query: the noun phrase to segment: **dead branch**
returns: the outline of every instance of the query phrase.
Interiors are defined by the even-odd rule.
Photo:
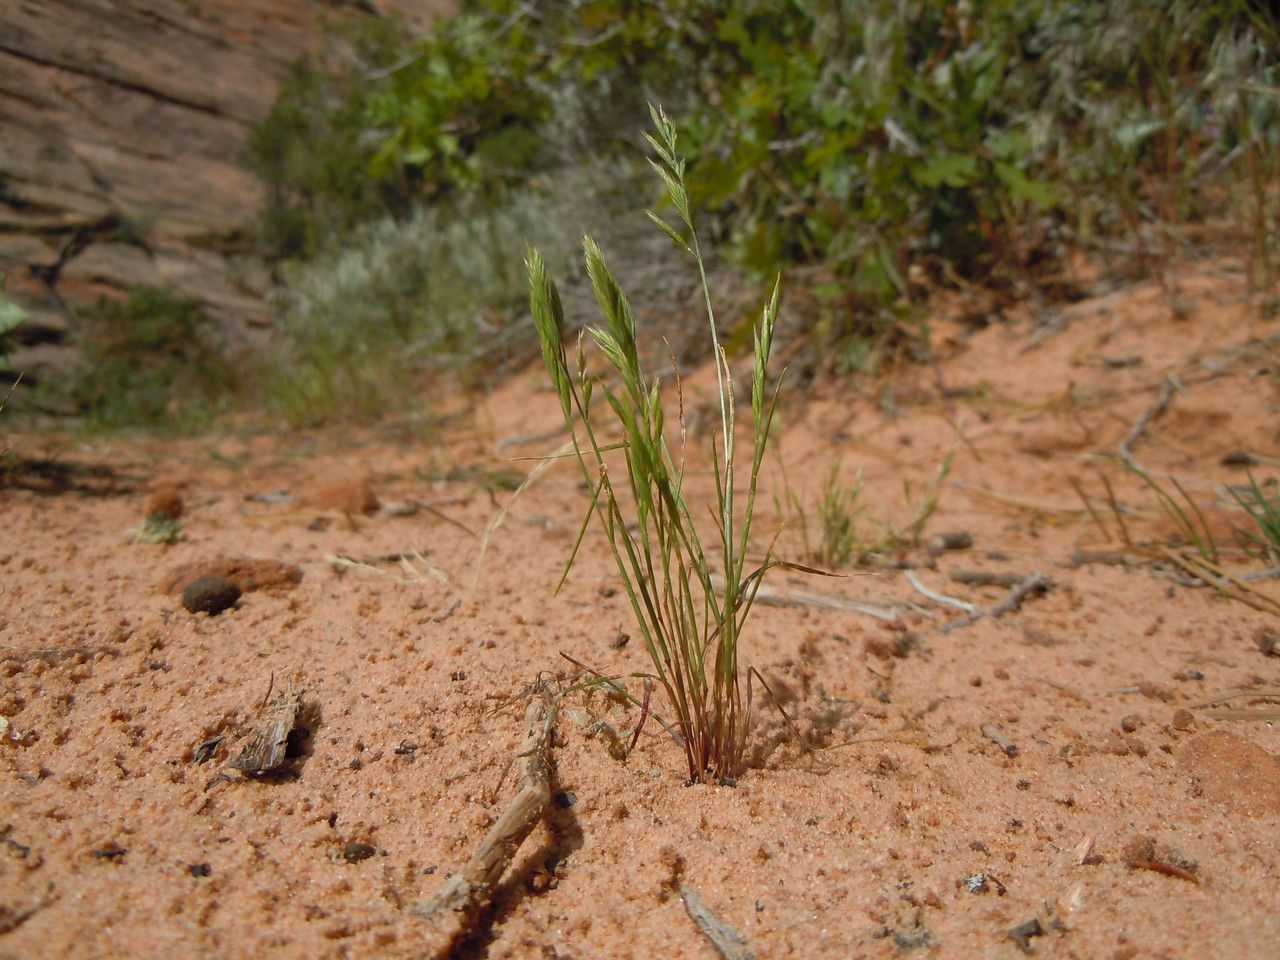
[[[1052,581],[1041,572],[1035,572],[1013,588],[1003,599],[990,610],[990,616],[997,619],[1007,613],[1019,610],[1024,602],[1029,596],[1047,591],[1052,585]]]
[[[898,621],[902,616],[902,611],[895,607],[887,607],[828,594],[799,590],[780,591],[767,585],[762,585],[756,594],[755,602],[768,606],[805,606],[859,613],[888,622]],[[711,580],[713,587],[717,590],[722,590],[724,586],[723,576],[712,575]]]
[[[1022,581],[1022,576],[1016,573],[1008,572],[992,572],[961,569],[950,571],[950,579],[954,582],[972,586],[999,586],[1011,589]]]
[[[551,734],[557,709],[534,700],[527,709],[524,717],[525,736],[514,758],[522,760],[518,792],[482,840],[470,859],[447,880],[439,892],[429,900],[413,908],[413,913],[433,923],[434,928],[429,935],[426,956],[447,958],[459,939],[472,933],[491,899],[494,888],[512,862],[519,848],[542,816],[550,800],[549,787]]]
[[[1121,459],[1132,469],[1140,474],[1145,472],[1134,456],[1132,447],[1146,432],[1152,423],[1164,413],[1176,393],[1185,391],[1175,376],[1169,374],[1163,382],[1160,394],[1155,404],[1143,411],[1126,435],[1117,446],[1117,451]]]
[[[913,570],[906,570],[905,576],[910,585],[920,593],[933,602],[961,610],[969,614],[976,613],[978,609],[974,604],[932,590],[925,586]]]
[[[1045,592],[1052,587],[1053,581],[1041,572],[1037,571],[1019,582],[999,603],[988,609],[978,609],[974,612],[945,624],[939,629],[940,633],[949,633],[971,625],[985,617],[996,619],[1019,609],[1028,597]]]
[[[736,929],[718,920],[694,889],[686,884],[681,884],[681,896],[688,914],[719,955],[726,960],[755,960],[755,956],[746,940]]]

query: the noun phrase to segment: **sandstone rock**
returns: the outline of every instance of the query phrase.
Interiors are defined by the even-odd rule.
[[[380,502],[375,492],[367,481],[358,481],[337,484],[320,489],[306,496],[303,501],[305,505],[315,509],[328,510],[352,514],[371,514],[379,510]]]
[[[206,576],[215,576],[231,581],[244,593],[262,590],[273,592],[291,589],[302,580],[302,569],[295,564],[278,560],[241,557],[229,558],[223,557],[183,565],[171,572],[159,585],[159,592],[169,594],[183,590],[195,579]]]
[[[251,345],[251,329],[269,324],[262,296],[270,286],[264,270],[242,268],[234,251],[259,211],[264,188],[242,164],[250,127],[266,115],[289,64],[317,43],[326,14],[382,15],[393,7],[419,26],[447,5],[436,0],[202,0],[43,0],[0,4],[0,252],[0,273],[10,274],[9,295],[32,314],[9,357],[28,383],[54,378],[74,364],[75,317],[92,313],[100,297],[120,298],[134,285],[159,285],[202,302],[230,348]]]
[[[180,493],[175,487],[168,486],[157,489],[149,498],[145,509],[145,515],[148,519],[155,518],[172,521],[180,519],[184,512],[185,505]]]
[[[1204,796],[1244,817],[1280,817],[1280,759],[1248,740],[1227,731],[1218,730],[1195,737],[1186,743],[1179,754],[1179,763],[1186,772],[1197,778]]]

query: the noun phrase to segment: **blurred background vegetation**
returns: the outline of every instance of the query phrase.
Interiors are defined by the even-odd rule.
[[[616,227],[654,199],[640,146],[650,100],[678,119],[696,203],[734,282],[748,286],[781,270],[788,276],[787,322],[818,365],[841,374],[928,349],[922,308],[938,289],[983,289],[999,304],[1084,294],[1064,265],[1083,256],[1105,275],[1162,276],[1171,260],[1217,245],[1242,251],[1255,289],[1273,288],[1280,263],[1280,29],[1272,7],[1250,0],[1073,2],[1058,0],[567,0],[474,0],[420,37],[390,20],[335,22],[323,50],[295,64],[270,113],[253,132],[248,161],[270,187],[259,240],[284,282],[277,349],[234,374],[187,303],[157,304],[150,290],[103,317],[94,364],[109,372],[123,362],[144,375],[72,385],[72,396],[103,423],[156,421],[185,409],[186,400],[153,401],[187,383],[193,410],[216,409],[220,389],[233,380],[259,387],[271,410],[299,425],[412,408],[424,375],[487,377],[530,354],[521,265],[526,240],[537,243],[563,273],[581,231],[610,232],[631,260],[660,256]],[[163,320],[128,326],[124,343],[110,321],[144,314]],[[655,274],[631,293],[640,302],[663,284]],[[183,379],[171,371],[196,364],[203,376]],[[133,365],[137,350],[162,360]]]

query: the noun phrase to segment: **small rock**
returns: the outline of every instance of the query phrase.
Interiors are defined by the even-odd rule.
[[[1044,931],[1038,918],[1033,918],[1008,930],[1008,936],[1022,952],[1028,954],[1032,953],[1030,940],[1035,937],[1044,936]]]
[[[212,873],[212,869],[210,864],[206,862],[189,864],[188,871],[191,876],[198,878],[209,877]]]
[[[555,805],[560,808],[566,809],[575,805],[577,799],[575,794],[570,791],[562,791],[555,794],[554,799]]]
[[[1141,717],[1135,714],[1125,715],[1119,722],[1120,729],[1127,733],[1132,733],[1139,729],[1142,725],[1143,721]]]
[[[357,863],[372,857],[376,851],[374,847],[367,843],[352,841],[345,845],[343,852],[343,858],[349,863]]]
[[[1155,842],[1153,837],[1138,835],[1127,842],[1121,853],[1121,858],[1128,866],[1140,866],[1148,864],[1155,860]]]
[[[973,538],[968,532],[958,531],[937,534],[931,537],[928,542],[929,551],[936,554],[941,552],[968,549],[973,545]]]
[[[378,511],[381,503],[368,481],[359,481],[338,484],[320,489],[307,496],[304,500],[305,505],[318,509],[335,511],[341,513],[370,515]]]
[[[149,519],[157,519],[175,521],[182,517],[185,507],[184,502],[178,490],[170,485],[158,489],[152,494],[147,503],[144,515]]]
[[[1255,641],[1260,652],[1266,656],[1280,657],[1280,649],[1275,635],[1269,631],[1261,630],[1255,637]]]
[[[1184,731],[1192,729],[1195,724],[1195,720],[1194,716],[1189,710],[1183,709],[1178,709],[1174,713],[1171,719],[1171,726],[1176,730]]]
[[[1257,465],[1258,461],[1253,455],[1246,451],[1242,450],[1231,451],[1222,456],[1220,463],[1223,466],[1238,466],[1249,467]]]
[[[234,606],[243,593],[234,582],[224,577],[216,576],[203,576],[188,585],[183,592],[182,599],[183,606],[191,613],[203,612],[211,616],[215,616]]]

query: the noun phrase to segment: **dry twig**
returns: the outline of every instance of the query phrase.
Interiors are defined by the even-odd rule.
[[[694,889],[686,884],[681,884],[681,896],[688,914],[719,955],[726,960],[754,960],[755,956],[746,940],[736,929],[718,920]]]
[[[549,761],[551,734],[557,711],[554,702],[550,707],[534,700],[527,709],[524,718],[525,736],[515,758],[523,760],[519,780],[520,789],[485,836],[469,860],[448,879],[436,896],[412,909],[415,914],[434,923],[435,927],[428,939],[428,956],[443,958],[450,956],[454,945],[459,939],[470,934],[490,901],[495,887],[513,860],[519,848],[542,816],[550,800]],[[453,923],[444,922],[452,916]]]
[[[932,590],[923,584],[913,570],[906,570],[905,576],[910,585],[928,599],[940,604],[962,610],[971,615],[977,613],[979,608],[973,604]]]
[[[769,606],[804,606],[860,613],[887,622],[893,622],[901,619],[902,611],[895,607],[888,607],[812,591],[795,590],[781,591],[768,585],[761,585],[755,596],[755,602]],[[712,574],[711,581],[716,590],[723,590],[723,577]]]
[[[1130,430],[1117,446],[1118,454],[1125,464],[1139,474],[1146,473],[1135,457],[1131,448],[1146,432],[1152,423],[1164,413],[1176,393],[1185,391],[1175,376],[1169,375],[1163,382],[1160,394],[1155,404],[1143,411]]]
[[[1054,584],[1046,575],[1037,571],[1019,582],[999,603],[988,609],[977,608],[974,612],[943,625],[940,629],[940,633],[949,633],[966,627],[987,616],[997,619],[1008,613],[1018,610],[1029,596],[1045,592]]]

